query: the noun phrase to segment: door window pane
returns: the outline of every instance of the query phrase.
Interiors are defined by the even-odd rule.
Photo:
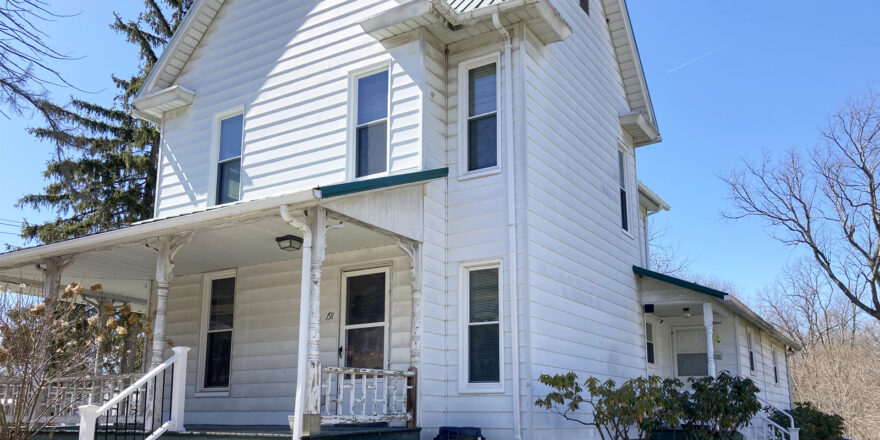
[[[220,147],[220,153],[219,160],[223,161],[240,156],[242,149],[242,141],[243,115],[239,115],[221,120]]]
[[[220,332],[209,333],[207,338],[206,355],[204,387],[208,388],[215,387],[225,387],[229,386],[229,380],[231,349],[231,331],[224,331]]]
[[[472,325],[469,329],[469,382],[474,383],[496,383],[500,381],[499,330],[499,324],[486,324],[484,325]]]
[[[677,355],[678,367],[678,376],[708,376],[708,358],[706,353],[680,353]]]
[[[351,325],[384,322],[385,318],[385,272],[347,277],[347,293],[346,324]]]
[[[226,278],[212,280],[209,325],[209,330],[225,330],[232,329],[233,323],[234,292],[235,284],[235,278]]]
[[[351,367],[377,369],[383,369],[384,347],[384,326],[352,329],[347,330],[346,337],[346,366]]]
[[[386,170],[387,160],[387,121],[381,122],[357,128],[356,138],[357,160],[357,176],[360,177],[383,172]]]
[[[470,322],[474,323],[481,322],[491,322],[498,321],[499,303],[498,305],[499,279],[498,268],[475,270],[469,272]]]

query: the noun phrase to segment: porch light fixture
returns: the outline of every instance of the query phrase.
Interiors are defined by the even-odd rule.
[[[682,317],[686,318],[690,318],[692,315],[691,311],[690,313],[690,308],[683,308],[683,310]]]
[[[303,242],[303,238],[292,235],[284,235],[286,236],[276,237],[275,240],[281,250],[292,252],[301,249]]]

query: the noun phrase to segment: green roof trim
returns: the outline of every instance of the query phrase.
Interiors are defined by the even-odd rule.
[[[380,189],[407,184],[427,181],[447,177],[449,172],[448,167],[387,176],[319,187],[317,189],[321,191],[321,198],[323,199],[362,192]]]
[[[717,298],[723,300],[728,294],[724,292],[694,283],[657,272],[652,271],[638,266],[633,266],[633,272],[639,275],[644,276],[671,284],[690,290]]]

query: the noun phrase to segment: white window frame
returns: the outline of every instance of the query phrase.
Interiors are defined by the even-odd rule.
[[[239,188],[239,202],[242,198],[244,161],[245,144],[244,140],[245,122],[244,114],[245,110],[245,105],[238,105],[238,106],[219,112],[213,115],[210,157],[209,184],[207,206],[217,206],[218,178],[218,168],[220,164],[220,159],[221,125],[222,120],[235,116],[242,115],[241,152],[239,156],[240,164],[240,176],[242,177]]]
[[[459,363],[459,392],[465,394],[475,394],[479,393],[494,394],[505,392],[504,335],[505,330],[504,307],[504,294],[503,283],[504,277],[502,260],[498,259],[475,261],[462,264],[459,273]],[[499,367],[499,383],[469,383],[469,346],[468,339],[470,323],[470,317],[469,272],[484,269],[498,269],[498,285]]]
[[[623,233],[633,240],[635,237],[632,231],[633,227],[633,199],[637,200],[637,195],[632,190],[630,166],[630,150],[622,141],[618,141],[618,148],[615,157],[617,180],[617,189],[615,198],[619,203],[621,189],[626,192],[626,214],[627,228],[624,228],[622,224],[618,223],[618,226]],[[620,154],[622,154],[624,176],[620,177]],[[623,217],[622,213],[619,211],[617,217],[620,222]],[[620,180],[623,180],[623,186],[620,186]],[[622,211],[623,207],[621,204],[620,209]]]
[[[683,326],[681,327],[676,327],[672,329],[672,364],[675,377],[707,377],[705,376],[679,376],[678,359],[679,349],[678,347],[677,332],[682,331],[696,331],[701,330],[705,332],[705,326]],[[708,346],[707,348],[707,372],[708,370]],[[693,353],[682,353],[685,354],[695,354]]]
[[[458,68],[458,118],[459,148],[458,161],[459,175],[458,180],[465,180],[498,174],[501,172],[501,149],[506,144],[502,140],[501,120],[502,116],[501,52],[494,52],[490,54],[470,59],[460,62]],[[495,166],[476,170],[468,171],[468,123],[470,118],[469,114],[469,88],[468,74],[470,70],[493,63],[496,65],[496,137],[497,141],[496,152],[497,157]]]
[[[777,352],[775,348],[771,345],[771,349],[772,363],[774,379],[774,384],[778,385],[779,383],[779,375],[777,359]]]
[[[199,356],[196,388],[196,397],[205,396],[228,396],[231,384],[232,366],[232,351],[230,354],[230,386],[224,387],[204,387],[206,360],[207,336],[209,332],[210,309],[212,281],[219,279],[231,278],[235,278],[235,283],[233,301],[233,324],[231,344],[234,349],[236,336],[235,327],[236,329],[235,321],[237,317],[238,293],[238,278],[236,268],[203,274],[202,291],[201,312],[199,336]]]
[[[349,93],[347,159],[346,164],[346,175],[348,181],[364,180],[389,175],[391,166],[391,145],[392,93],[393,77],[392,62],[388,60],[378,64],[374,64],[368,67],[354,70],[349,73]],[[357,141],[358,79],[383,71],[388,71],[388,90],[386,120],[386,168],[383,172],[357,177]]]
[[[347,367],[345,359],[347,329],[351,329],[380,327],[374,323],[368,324],[359,324],[350,326],[346,324],[348,296],[347,287],[347,278],[378,273],[385,273],[385,306],[384,321],[381,326],[383,327],[383,368],[390,369],[390,349],[391,309],[390,305],[391,299],[390,291],[392,270],[391,265],[385,265],[365,269],[347,270],[343,270],[341,278],[341,290],[339,343],[343,350],[343,355],[341,359],[337,358],[340,366]]]
[[[646,343],[645,345],[646,363],[650,366],[656,367],[658,363],[658,353],[656,339],[656,333],[658,324],[651,320],[645,319],[645,339]],[[650,361],[647,355],[648,347],[649,342],[652,345],[654,361]],[[651,339],[648,338],[648,329],[649,325],[651,329]]]
[[[750,370],[750,374],[757,377],[757,358],[754,351],[753,344],[753,333],[751,329],[747,329],[747,336],[746,340],[747,348],[747,366]]]

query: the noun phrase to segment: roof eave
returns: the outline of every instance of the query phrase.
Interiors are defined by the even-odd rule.
[[[131,114],[154,123],[160,123],[165,113],[171,111],[179,109],[189,105],[194,101],[195,96],[195,92],[179,86],[175,85],[165,89],[143,96],[135,98],[132,103],[134,110]]]
[[[640,198],[648,202],[653,206],[655,211],[663,210],[664,211],[668,211],[672,208],[661,198],[641,181],[638,181],[638,190]]]
[[[634,146],[639,147],[657,143],[662,141],[658,128],[640,111],[624,113],[619,115],[619,122],[622,128],[632,137]]]

